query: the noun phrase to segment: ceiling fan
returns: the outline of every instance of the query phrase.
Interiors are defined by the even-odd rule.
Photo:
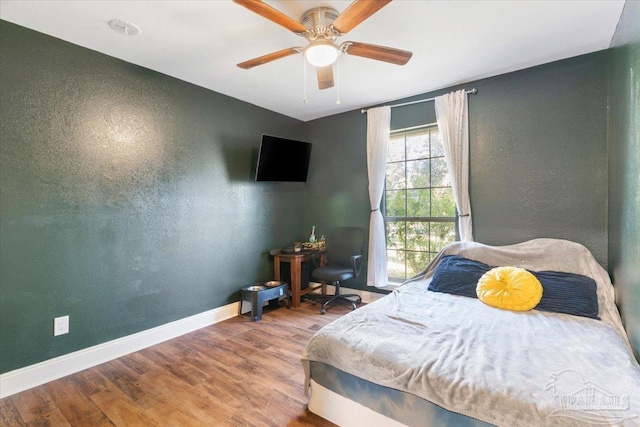
[[[340,54],[344,53],[404,66],[412,56],[412,52],[388,47],[364,43],[347,41],[337,45],[335,42],[337,38],[347,33],[389,3],[392,0],[354,0],[341,15],[335,9],[328,7],[321,7],[310,9],[304,13],[300,23],[295,20],[266,4],[261,0],[232,0],[236,3],[259,15],[276,23],[298,35],[307,38],[308,44],[304,47],[292,47],[271,53],[237,64],[239,68],[248,69],[292,55],[302,53],[307,61],[316,67],[319,90],[330,88],[334,86],[333,70],[332,65]]]

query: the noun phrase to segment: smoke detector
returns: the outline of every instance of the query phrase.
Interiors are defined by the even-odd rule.
[[[118,19],[114,19],[108,22],[111,29],[120,34],[132,36],[138,35],[142,32],[139,27],[129,22],[122,20]]]

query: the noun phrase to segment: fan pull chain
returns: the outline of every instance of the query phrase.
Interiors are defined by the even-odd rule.
[[[308,102],[307,97],[307,89],[306,85],[307,77],[307,62],[303,55],[302,54],[303,66],[303,90],[304,92],[303,103],[307,104],[306,103]]]
[[[337,95],[336,104],[341,104],[340,99],[340,74],[339,55],[336,61],[336,90]]]

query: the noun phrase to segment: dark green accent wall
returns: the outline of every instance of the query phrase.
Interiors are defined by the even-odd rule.
[[[305,222],[308,228],[315,224],[317,235],[329,235],[332,229],[343,226],[362,227],[368,235],[370,209],[369,204],[366,158],[366,118],[357,110],[307,122],[309,139],[317,147],[311,158],[307,183],[307,194],[305,214]],[[357,279],[343,282],[344,286],[363,289],[366,283],[366,256],[365,257],[361,276]],[[369,241],[365,238],[364,246],[366,255]]]
[[[253,170],[262,132],[293,138],[305,138],[304,123],[0,20],[0,263],[0,372],[5,372],[202,312],[236,301],[242,286],[272,277],[272,264],[267,255],[268,250],[304,237],[304,184],[253,183]],[[70,315],[70,334],[52,337],[53,317]]]
[[[609,91],[609,244],[609,265],[616,290],[617,299],[625,326],[636,353],[636,357],[640,358],[640,3],[636,1],[627,1],[615,34],[610,52]]]
[[[603,51],[481,81],[476,85],[480,94],[471,97],[470,106],[471,151],[470,156],[470,185],[475,239],[484,243],[502,245],[543,237],[567,239],[585,245],[604,267],[607,262],[607,151],[606,138],[607,98],[607,52]]]
[[[460,88],[478,88],[478,95],[469,95],[470,135],[470,191],[475,241],[495,245],[512,244],[539,237],[549,237],[566,239],[585,244],[603,266],[607,265],[607,81],[608,53],[603,51],[470,83],[460,86],[396,101],[398,103],[433,97]],[[312,159],[306,202],[306,225],[315,224],[321,233],[343,224],[368,228],[369,214],[368,187],[366,164],[366,116],[358,110],[308,122],[309,137],[319,148]],[[392,109],[392,130],[436,122],[433,101]]]

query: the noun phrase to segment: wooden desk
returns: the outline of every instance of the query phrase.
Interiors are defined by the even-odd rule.
[[[316,252],[317,253],[305,253],[283,254],[278,254],[274,255],[274,280],[279,281],[280,280],[280,262],[286,262],[291,264],[290,273],[291,279],[290,287],[293,307],[299,307],[301,296],[320,288],[322,289],[322,293],[326,293],[326,284],[311,286],[311,283],[307,289],[301,289],[301,263],[305,261],[310,261],[312,256],[321,257],[319,266],[324,264],[324,255]]]

